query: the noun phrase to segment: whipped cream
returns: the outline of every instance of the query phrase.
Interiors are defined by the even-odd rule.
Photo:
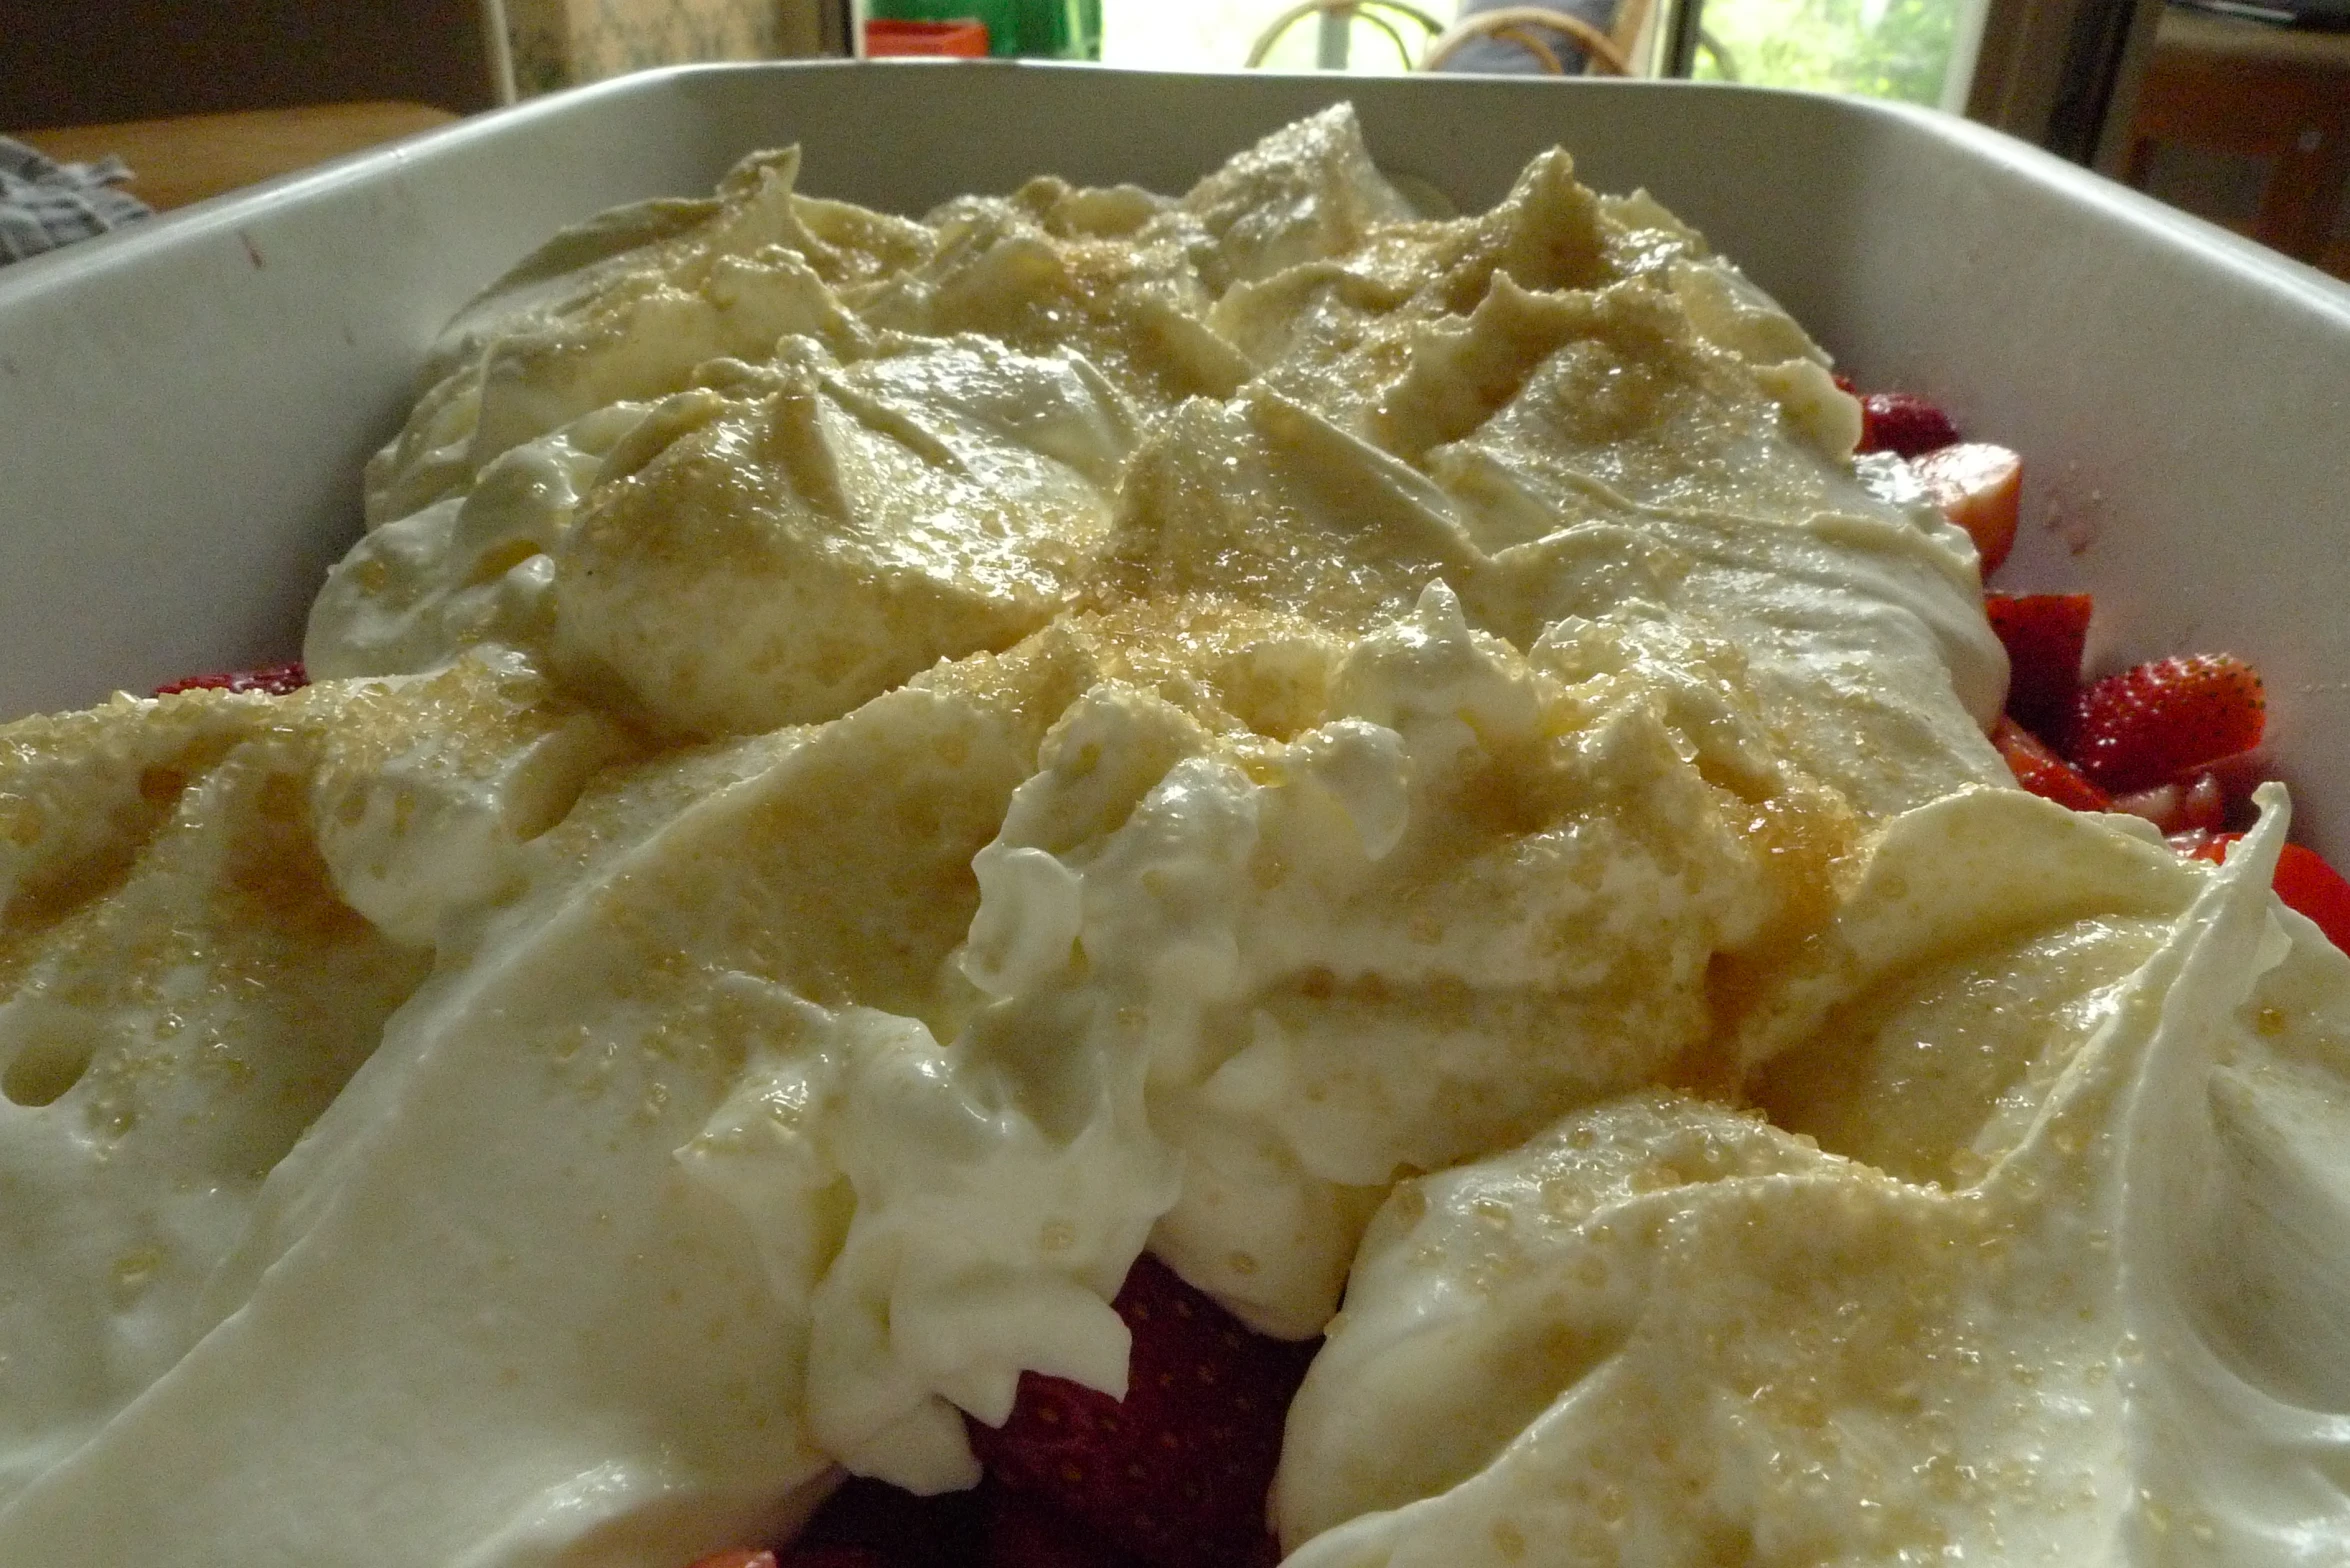
[[[1859,415],[1800,326],[1649,198],[1594,196],[1554,151],[1485,215],[1424,216],[1378,174],[1344,108],[1280,131],[1178,199],[1043,180],[908,221],[798,194],[794,152],[749,158],[707,202],[648,203],[558,237],[451,324],[410,423],[368,468],[367,528],[313,607],[302,693],[133,700],[0,729],[0,1166],[12,1194],[0,1224],[0,1561],[101,1562],[169,1542],[189,1565],[335,1562],[660,1568],[793,1529],[848,1469],[929,1493],[976,1480],[964,1420],[1002,1421],[1024,1369],[1123,1391],[1128,1336],[1106,1301],[1145,1246],[1265,1333],[1327,1339],[1291,1417],[1274,1518],[1296,1560],[2318,1562],[2350,1546],[2338,1442],[2345,960],[2265,893],[2284,807],[2220,869],[2018,793],[1984,735],[2006,684],[1970,545],[1890,459],[1853,459]]]
[[[1816,960],[1791,981],[1819,1028],[1762,1071],[1759,1117],[1686,1096],[1628,1096],[1571,1115],[1515,1151],[1398,1186],[1366,1235],[1341,1316],[1292,1411],[1277,1510],[1298,1564],[1553,1561],[2300,1563],[2338,1558],[2350,1517],[2338,1480],[2350,1437],[2339,1408],[2336,1184],[2350,1089],[2350,963],[2267,893],[2285,814],[2275,809],[2217,877],[2198,875],[2163,848],[2025,796],[1985,790],[1923,807],[1892,827]],[[1916,878],[1954,872],[1973,885],[1921,899]]]

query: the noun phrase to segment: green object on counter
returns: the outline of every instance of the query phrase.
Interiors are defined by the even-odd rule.
[[[930,21],[977,20],[987,25],[991,55],[1099,60],[1101,39],[1101,0],[870,0],[869,15],[875,19]]]

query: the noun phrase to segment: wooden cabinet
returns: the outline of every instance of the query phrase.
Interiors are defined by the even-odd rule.
[[[23,139],[59,162],[96,161],[110,154],[121,156],[135,177],[121,188],[158,210],[166,210],[426,130],[457,118],[448,110],[414,103],[368,102],[180,117],[21,132]]]
[[[2350,175],[2350,34],[2292,30],[2172,8],[2163,18],[2130,126],[2122,172],[2131,185],[2148,186],[2160,148],[2168,142],[2254,160],[2265,170],[2254,216],[2243,228],[2253,237],[2303,261],[2345,266],[2350,248],[2335,243]]]
[[[337,102],[403,100],[467,114],[498,102],[504,47],[481,0],[18,0],[0,0],[0,127],[72,125]]]

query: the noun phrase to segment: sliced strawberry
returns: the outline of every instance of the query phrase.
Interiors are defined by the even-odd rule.
[[[912,1563],[900,1564],[879,1552],[865,1547],[819,1543],[786,1547],[779,1558],[769,1553],[755,1554],[741,1562],[739,1568],[915,1568]],[[730,1555],[710,1561],[725,1564],[725,1568],[738,1568]]]
[[[2313,921],[2337,948],[2350,952],[2350,885],[2322,856],[2302,846],[2288,843],[2281,854],[2273,885],[2283,903]]]
[[[2282,902],[2315,923],[2336,948],[2350,953],[2350,881],[2346,881],[2323,857],[2299,844],[2285,844],[2271,884]],[[2242,838],[2240,833],[2206,835],[2187,849],[2193,858],[2222,862],[2229,847]]]
[[[1974,539],[1985,576],[1998,569],[2012,549],[2019,522],[2022,467],[2019,455],[2007,448],[1988,443],[1959,443],[1938,448],[1913,460],[1912,467],[1939,509]]]
[[[259,692],[275,695],[287,695],[309,684],[303,665],[297,660],[247,670],[203,675],[185,678],[156,688],[154,695],[165,696],[196,689],[214,689],[240,693]]]
[[[1879,392],[1862,396],[1863,432],[1859,448],[1862,452],[1890,451],[1911,459],[1962,440],[1962,436],[1944,411],[1922,397],[1903,392]]]
[[[2229,803],[2218,778],[2208,771],[2184,781],[2177,781],[2116,798],[2112,809],[2141,817],[2157,826],[2167,837],[2193,833],[2212,834],[2225,828]]]
[[[975,1492],[954,1492],[923,1498],[869,1478],[851,1478],[827,1499],[782,1558],[782,1568],[947,1568],[978,1563],[982,1553],[984,1505]]]
[[[1985,611],[1992,629],[2007,651],[2011,669],[2005,711],[2027,730],[2053,744],[2061,745],[2079,689],[2081,663],[2094,602],[2087,594],[2044,594],[2013,596],[1992,593],[1985,598]]]
[[[1065,1380],[1024,1373],[1014,1410],[1001,1429],[969,1422],[974,1449],[999,1484],[1049,1504],[1092,1532],[1106,1545],[1163,1568],[1235,1568],[1263,1561],[1269,1545],[1265,1501],[1279,1453],[1286,1410],[1316,1347],[1279,1342],[1254,1334],[1147,1254],[1136,1263],[1113,1304],[1132,1332],[1128,1395],[1123,1403]]]
[[[2191,831],[2169,837],[2172,846],[2190,858],[2218,864],[2224,862],[2227,849],[2244,836],[2240,833],[2215,834]]]
[[[2113,809],[2113,803],[2104,792],[2007,715],[2002,715],[1990,737],[2023,789],[2076,810],[2101,811]]]
[[[2265,725],[2265,696],[2259,676],[2244,662],[2228,655],[2198,655],[2151,661],[2095,683],[2078,694],[2067,736],[2065,756],[2093,781],[2110,792],[2125,793],[2156,787],[2258,745]]]
[[[2209,778],[2221,796],[2223,820],[2213,828],[2247,829],[2258,816],[2251,797],[2259,785],[2275,777],[2275,768],[2265,754],[2256,750],[2236,753],[2200,767],[2183,782],[2193,783]]]
[[[1140,1560],[1105,1545],[1081,1524],[1035,1498],[993,1484],[986,1489],[989,1494],[983,1568],[1140,1568]]]

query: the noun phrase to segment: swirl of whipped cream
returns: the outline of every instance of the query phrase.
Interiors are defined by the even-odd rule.
[[[2012,792],[1976,792],[1909,813],[1890,830],[1833,932],[1835,991],[1814,1034],[1764,1072],[1766,1121],[1694,1099],[1635,1095],[1573,1114],[1514,1152],[1399,1186],[1370,1228],[1340,1318],[1293,1409],[1277,1493],[1299,1565],[1592,1561],[1912,1562],[1992,1556],[2009,1563],[2307,1563],[2336,1556],[2350,1522],[2338,1362],[2343,1235],[2331,1222],[2350,1087],[2350,963],[2266,891],[2286,821],[2280,796],[2222,873],[2200,874],[2160,847]],[[1959,889],[1941,888],[1953,840],[1975,847]]]

